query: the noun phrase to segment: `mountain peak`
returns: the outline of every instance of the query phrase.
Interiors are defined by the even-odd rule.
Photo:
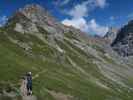
[[[48,10],[45,10],[47,9],[37,4],[32,4],[24,6],[24,8],[20,8],[9,20],[7,24],[9,27],[12,26],[14,26],[12,28],[19,32],[26,33],[31,33],[35,32],[35,33],[39,32],[38,26],[39,27],[40,27],[44,30],[48,31],[48,33],[53,33],[51,34],[59,33],[63,33],[65,30],[64,26],[59,22],[57,21],[55,17],[52,16],[52,14],[50,14]],[[13,25],[12,24],[13,22]],[[34,29],[36,30],[33,30]]]
[[[31,4],[24,6],[24,8],[20,8],[19,11],[25,13],[29,13],[42,12],[47,12],[46,9],[41,6],[37,4]]]
[[[44,9],[41,5],[37,4],[27,4],[27,6],[26,4],[24,8],[27,9],[25,8],[30,9],[30,8],[37,9]]]
[[[34,22],[36,22],[41,23],[45,21],[43,20],[49,19],[49,18],[53,20],[54,20],[54,16],[53,18],[50,13],[46,10],[47,9],[37,4],[29,4],[31,5],[27,5],[23,8],[19,9],[18,13],[19,12],[23,14],[29,19]]]

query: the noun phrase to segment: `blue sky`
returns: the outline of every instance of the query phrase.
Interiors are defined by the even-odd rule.
[[[107,32],[109,27],[114,27],[118,28],[125,24],[130,20],[133,19],[133,9],[132,4],[133,6],[133,0],[0,0],[0,25],[3,25],[7,20],[10,16],[12,16],[14,12],[16,12],[18,8],[21,8],[25,6],[23,5],[34,3],[39,4],[44,7],[48,9],[60,22],[66,25],[71,25],[82,30],[83,31],[88,33],[89,34],[97,34],[102,36]]]

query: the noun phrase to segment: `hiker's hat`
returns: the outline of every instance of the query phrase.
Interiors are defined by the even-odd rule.
[[[27,73],[30,75],[33,73],[29,72]]]

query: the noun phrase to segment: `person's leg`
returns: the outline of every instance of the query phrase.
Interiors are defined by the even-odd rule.
[[[32,85],[30,85],[30,95],[32,95]]]
[[[30,95],[30,89],[28,83],[27,86],[27,95]]]

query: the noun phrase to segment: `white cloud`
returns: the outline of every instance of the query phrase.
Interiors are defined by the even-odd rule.
[[[131,13],[126,17],[133,19],[133,13]]]
[[[110,16],[110,18],[108,18],[112,21],[117,20],[120,18],[117,16]]]
[[[97,24],[98,23],[94,20],[96,19],[93,19],[89,21],[87,21],[84,17],[88,16],[89,15],[89,11],[93,10],[96,7],[104,8],[106,5],[106,0],[89,0],[87,1],[86,1],[80,4],[75,5],[75,7],[69,11],[68,12],[67,14],[71,16],[73,18],[69,19],[64,19],[62,22],[63,24],[68,26],[72,26],[81,30],[88,33],[96,34],[102,36],[104,36],[108,30],[108,27]]]
[[[54,0],[56,1],[53,0],[53,4],[57,5],[55,6],[60,6],[60,7],[68,4],[71,0]]]
[[[93,32],[91,33],[96,34],[100,36],[104,36],[108,31],[109,28],[105,26],[100,25],[96,23],[95,19],[93,19],[89,21],[88,24],[88,31]]]
[[[96,4],[98,6],[102,8],[104,8],[107,4],[106,0],[96,0]],[[94,0],[94,1],[95,1],[95,0]]]
[[[109,19],[113,21],[114,19],[115,21],[115,17],[113,16],[112,15]]]
[[[88,4],[89,7],[93,8],[97,7],[104,8],[107,4],[107,0],[83,0],[83,2],[87,4]],[[61,7],[65,6],[71,2],[74,2],[74,0],[53,0],[53,4],[55,4],[57,6]],[[76,0],[75,1],[76,3]],[[82,0],[81,0],[81,1],[82,1]]]
[[[69,15],[75,18],[79,18],[87,16],[88,14],[89,9],[87,8],[87,4],[89,3],[85,2],[81,3],[83,4],[79,4],[74,7],[70,12],[68,12]]]
[[[7,16],[3,15],[5,16],[0,16],[0,27],[2,27],[7,21],[8,20]]]
[[[66,19],[63,21],[62,22],[63,24],[68,26],[72,26],[76,28],[81,30],[81,31],[89,33],[94,34],[101,36],[103,36],[107,33],[109,28],[105,26],[100,25],[95,21],[97,20],[93,19],[88,22],[83,18],[78,18],[80,19],[71,19],[73,20]]]
[[[62,21],[63,24],[68,26],[72,26],[85,32],[88,32],[88,26],[86,20],[83,18],[80,18],[76,19],[70,19],[72,20],[66,19]]]
[[[68,12],[69,15],[75,17],[79,18],[80,17],[84,17],[88,15],[89,13],[89,9],[90,11],[97,7],[104,8],[107,4],[106,0],[88,0],[86,1],[82,2],[84,3],[78,4],[73,8],[69,11],[71,12]]]
[[[64,0],[61,4],[61,5],[65,5],[69,3],[71,1],[69,0]]]

